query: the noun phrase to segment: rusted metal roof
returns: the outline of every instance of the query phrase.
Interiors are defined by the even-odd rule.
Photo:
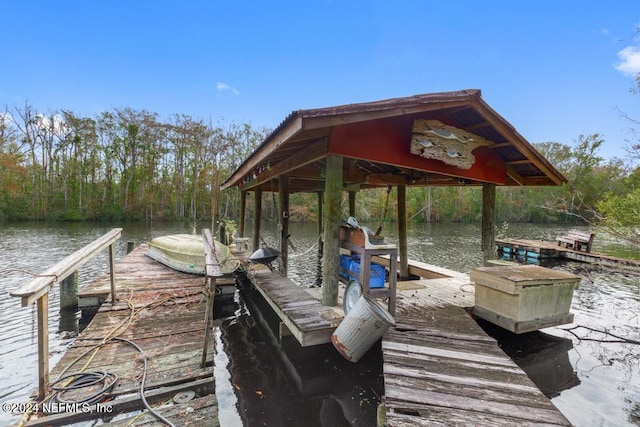
[[[371,102],[293,111],[257,148],[222,185],[223,189],[236,186],[249,190],[259,186],[268,191],[277,191],[278,176],[285,175],[289,177],[289,192],[323,190],[323,172],[326,156],[331,153],[343,156],[344,187],[361,188],[402,184],[409,185],[475,185],[490,181],[500,185],[560,185],[567,181],[544,157],[501,116],[482,99],[480,90],[472,89],[450,92],[424,94]],[[436,120],[444,125],[478,137],[489,142],[488,146],[473,149],[477,162],[468,170],[445,164],[438,160],[412,157],[408,150],[415,120]]]

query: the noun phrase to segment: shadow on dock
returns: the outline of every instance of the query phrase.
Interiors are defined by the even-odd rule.
[[[569,351],[573,349],[573,343],[571,339],[554,336],[538,331],[521,334],[515,334],[481,319],[476,319],[477,323],[491,336],[497,340],[500,347],[527,375],[545,395],[550,399],[559,395],[563,391],[579,385],[580,381],[569,359]]]

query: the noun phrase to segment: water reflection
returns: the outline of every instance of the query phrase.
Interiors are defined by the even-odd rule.
[[[360,410],[360,402],[377,401],[380,388],[357,388],[355,380],[340,367],[340,360],[326,364],[323,359],[310,362],[310,369],[305,368],[306,354],[291,357],[291,368],[279,357],[287,341],[274,348],[261,330],[240,294],[230,306],[215,311],[223,317],[217,320],[215,365],[217,382],[216,387],[223,425],[241,425],[244,419],[262,425],[261,410],[273,417],[270,422],[287,424],[289,419],[306,426],[312,417],[316,425],[332,422],[337,424],[362,415],[353,415],[346,403],[358,403],[352,407]],[[566,366],[565,351],[580,384],[563,390],[552,401],[573,424],[582,426],[611,425],[640,425],[640,354],[637,346],[619,343],[607,344],[578,340],[560,327],[543,330],[547,334],[572,341],[572,349],[562,342],[555,345],[562,349],[559,356],[542,348],[532,359],[562,359],[561,365]],[[124,226],[123,237],[116,245],[116,260],[125,255],[127,241],[145,242],[161,235],[191,232],[187,224],[30,224],[0,225],[0,269],[15,268],[40,272],[47,266],[87,244],[113,227]],[[565,263],[551,267],[580,275],[583,279],[573,298],[571,312],[575,314],[574,322],[640,341],[640,275],[608,270],[591,269],[584,264]],[[37,382],[37,349],[35,343],[35,312],[32,307],[22,308],[18,299],[9,296],[9,292],[30,278],[20,273],[0,273],[0,402],[25,402]],[[409,224],[409,258],[464,272],[483,264],[480,248],[480,226],[476,224],[414,224]],[[317,242],[317,224],[292,224],[291,235],[297,250],[290,250],[289,277],[302,286],[313,286],[321,275],[316,248],[309,251]],[[55,291],[50,295],[49,325],[52,367],[69,344],[59,336],[58,330],[75,328],[74,319],[60,320],[57,295]],[[568,225],[510,224],[505,237],[552,240],[559,234],[566,234]],[[80,288],[107,269],[108,257],[106,251],[80,269]],[[554,374],[548,393],[552,394],[571,382],[572,374],[565,368]],[[326,375],[343,388],[334,393],[324,391],[323,375],[318,375],[319,367],[327,368]],[[264,237],[270,246],[277,246],[275,225],[262,227]],[[384,234],[388,242],[396,243],[395,225],[385,225]],[[597,235],[594,250],[606,252],[609,242]],[[287,415],[282,417],[264,404],[268,401],[287,410]],[[0,412],[0,425],[8,424],[12,415]],[[371,374],[364,372],[356,378],[371,376],[378,382],[377,370]],[[242,362],[246,352],[253,361],[253,365]],[[538,370],[543,373],[550,368],[543,364]],[[526,353],[527,342],[523,342],[522,354]],[[363,224],[375,229],[379,224]],[[539,385],[546,388],[543,377]],[[264,354],[265,361],[257,360]]]
[[[242,293],[225,306],[216,306],[216,317],[225,317],[216,322],[219,334],[216,352],[225,354],[216,357],[216,363],[223,362],[226,372],[218,372],[222,367],[216,366],[217,394],[220,389],[223,396],[218,395],[221,419],[241,419],[244,426],[263,425],[285,426],[292,425],[321,426],[375,426],[377,408],[382,392],[382,364],[379,351],[372,350],[357,364],[349,363],[337,353],[331,344],[302,348],[292,336],[278,340],[279,319],[259,295],[244,287]]]
[[[562,391],[580,384],[580,380],[570,361],[569,353],[573,348],[573,343],[571,339],[558,337],[538,331],[522,334],[515,334],[479,318],[478,323],[488,334],[496,339],[502,349],[529,377],[548,398],[559,396]]]

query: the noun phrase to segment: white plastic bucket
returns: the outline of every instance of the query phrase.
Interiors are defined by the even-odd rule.
[[[336,329],[332,335],[331,340],[335,348],[348,360],[352,362],[357,362],[373,345],[385,332],[390,326],[395,325],[395,320],[387,310],[379,303],[367,294],[363,294],[357,301]]]

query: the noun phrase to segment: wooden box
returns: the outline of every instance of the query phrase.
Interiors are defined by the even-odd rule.
[[[514,265],[512,266],[482,267],[471,270],[470,280],[475,283],[475,305],[473,311],[475,315],[515,333],[523,333],[561,324],[571,323],[574,315],[569,312],[574,289],[578,287],[580,280],[579,276],[534,265]]]
[[[340,240],[348,242],[361,247],[365,247],[365,235],[363,230],[356,228],[341,226],[340,229]]]

